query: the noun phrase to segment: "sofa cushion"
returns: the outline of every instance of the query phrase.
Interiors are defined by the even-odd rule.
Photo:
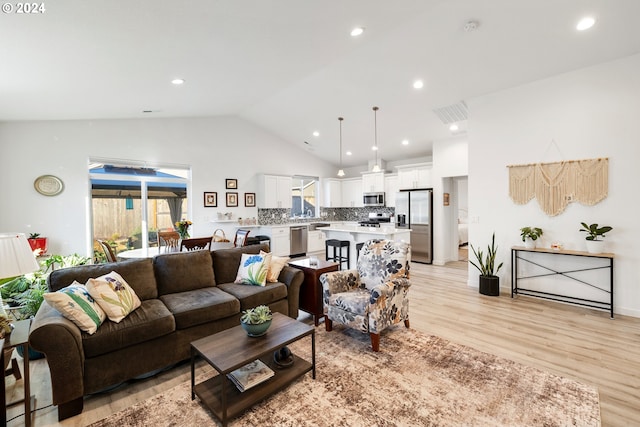
[[[240,310],[244,310],[255,307],[262,304],[268,305],[269,304],[287,297],[287,286],[282,283],[278,282],[276,283],[269,283],[264,286],[250,286],[234,283],[227,283],[218,285],[219,288],[232,295],[240,301]]]
[[[193,251],[177,253],[165,254],[156,256],[153,261],[156,277],[158,284],[158,291],[159,295],[163,295],[215,286],[216,282],[212,265],[211,255],[209,251]]]
[[[163,295],[160,298],[162,301],[173,314],[176,322],[176,329],[183,329],[231,316],[240,312],[240,302],[231,295],[216,287],[209,287],[195,290]]]
[[[268,245],[264,244],[252,245],[241,247],[216,250],[211,252],[212,261],[217,283],[231,283],[235,281],[241,261],[242,254],[259,254],[261,250],[265,251],[268,250]]]
[[[105,321],[94,335],[82,334],[85,357],[89,358],[116,351],[123,348],[140,343],[172,333],[175,329],[175,321],[173,315],[159,299],[143,300],[140,307],[133,312],[119,323]]]
[[[158,297],[156,280],[154,275],[153,264],[153,260],[149,258],[143,259],[134,259],[112,263],[98,264],[78,266],[58,269],[51,272],[48,278],[48,285],[49,291],[56,291],[67,286],[75,281],[83,284],[87,282],[89,278],[95,278],[107,274],[112,271],[116,271],[127,281],[140,300],[153,299]]]
[[[62,314],[66,318],[70,320],[83,331],[91,334],[95,333],[98,327],[103,323],[106,318],[106,314],[99,305],[90,295],[84,285],[74,281],[72,284],[55,292],[49,292],[44,294],[44,298],[48,303]]]

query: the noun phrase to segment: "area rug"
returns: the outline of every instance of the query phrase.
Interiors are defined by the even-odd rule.
[[[317,378],[313,380],[310,373],[277,394],[257,405],[229,423],[233,427],[266,426],[565,426],[600,426],[599,396],[596,388],[442,339],[399,326],[389,329],[382,336],[380,353],[371,352],[368,334],[335,326],[333,332],[326,332],[321,325],[316,332]],[[91,425],[94,426],[216,426],[220,424],[198,401],[190,399],[190,385],[188,381],[176,387]],[[290,346],[293,352],[306,358],[311,351],[307,339]],[[215,374],[212,370],[200,368],[198,381]]]

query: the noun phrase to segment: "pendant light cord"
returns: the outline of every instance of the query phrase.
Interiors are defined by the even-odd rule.
[[[377,112],[379,108],[376,106],[373,107],[374,115],[374,139],[375,163],[373,168],[374,170],[378,169],[378,154],[377,133]]]

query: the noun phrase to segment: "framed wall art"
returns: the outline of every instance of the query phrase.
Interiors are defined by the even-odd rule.
[[[229,207],[237,207],[238,205],[238,193],[236,192],[227,192],[226,195],[226,206]]]
[[[245,202],[245,207],[255,207],[256,205],[255,197],[255,193],[246,193],[244,194]]]
[[[204,207],[217,207],[217,192],[204,192]]]
[[[226,189],[237,189],[238,187],[237,179],[226,179]]]

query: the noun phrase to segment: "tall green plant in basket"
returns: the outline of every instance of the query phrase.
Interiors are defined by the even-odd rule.
[[[479,283],[480,285],[480,293],[485,295],[498,296],[499,294],[499,277],[495,276],[503,265],[502,262],[496,266],[497,247],[495,244],[495,234],[493,232],[491,244],[487,246],[486,254],[481,248],[477,250],[471,244],[472,251],[477,261],[469,260],[469,261],[480,273]]]

